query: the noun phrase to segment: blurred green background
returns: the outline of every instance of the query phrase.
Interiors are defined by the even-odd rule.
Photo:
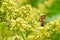
[[[38,7],[38,4],[42,4],[41,3],[45,5],[46,9],[48,10],[46,14],[47,16],[46,22],[54,21],[56,19],[60,17],[60,0],[52,0],[53,3],[52,4],[50,3],[51,4],[47,3],[48,4],[52,6],[48,7],[49,6],[45,4],[45,1],[46,1],[50,2],[48,0],[31,0],[33,1],[29,3],[34,7]]]

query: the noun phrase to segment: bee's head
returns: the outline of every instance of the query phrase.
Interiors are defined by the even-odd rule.
[[[44,19],[46,18],[46,15],[42,15],[41,18]]]

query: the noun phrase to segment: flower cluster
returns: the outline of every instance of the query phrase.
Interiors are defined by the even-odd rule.
[[[40,7],[43,7],[41,9],[37,9],[33,7],[29,4],[27,4],[24,6],[20,7],[18,4],[17,0],[3,0],[2,4],[0,8],[0,33],[1,31],[0,35],[0,39],[3,40],[54,40],[54,35],[56,38],[56,35],[60,35],[60,18],[59,18],[56,20],[52,22],[51,20],[51,22],[44,25],[44,27],[43,27],[40,25],[40,21],[38,21],[42,19],[40,19],[41,15],[45,9],[45,6],[44,5],[40,5]],[[18,0],[18,1],[19,1],[20,0]],[[24,0],[24,1],[25,1],[26,0]],[[47,5],[47,4],[46,3],[46,5]],[[49,5],[48,4],[48,6],[49,6]]]

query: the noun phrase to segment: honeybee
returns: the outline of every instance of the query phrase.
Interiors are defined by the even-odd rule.
[[[46,15],[42,15],[41,18],[41,26],[44,26],[46,19]]]

